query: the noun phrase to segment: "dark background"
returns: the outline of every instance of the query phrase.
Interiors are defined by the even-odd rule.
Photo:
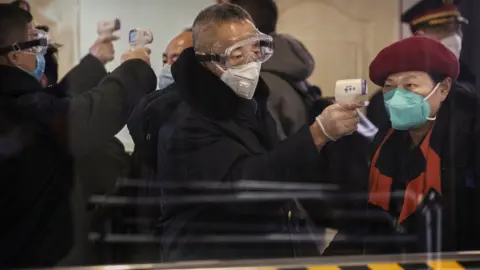
[[[480,0],[462,0],[459,4],[459,8],[463,16],[469,20],[469,24],[464,26],[463,30],[464,32],[464,36],[461,56],[461,60],[469,67],[472,73],[476,76],[477,80],[477,89],[480,89],[480,85],[479,81],[480,77]]]

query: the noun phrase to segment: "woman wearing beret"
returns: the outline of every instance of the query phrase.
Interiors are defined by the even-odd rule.
[[[381,127],[374,141],[369,178],[368,217],[364,223],[367,235],[382,240],[382,243],[367,242],[356,246],[351,239],[342,244],[337,241],[325,252],[329,255],[341,253],[345,254],[345,247],[351,252],[359,252],[372,254],[425,252],[429,251],[474,250],[480,249],[480,182],[480,109],[478,96],[455,83],[459,73],[459,64],[455,55],[439,42],[428,37],[414,36],[397,42],[385,48],[375,57],[370,66],[370,79],[376,84],[382,87],[384,102],[390,121],[389,126]]]
[[[376,84],[383,87],[384,103],[389,115],[391,125],[378,134],[374,144],[375,151],[372,160],[369,181],[369,209],[388,213],[391,218],[392,226],[376,228],[377,223],[372,222],[370,228],[372,232],[391,233],[400,237],[410,235],[417,239],[409,244],[388,245],[392,252],[423,252],[431,250],[478,250],[480,243],[479,233],[480,225],[478,215],[479,211],[480,141],[479,98],[455,83],[459,73],[459,64],[455,55],[439,42],[427,37],[415,36],[397,42],[382,50],[370,64],[370,79]],[[432,222],[425,221],[428,215]],[[437,219],[441,219],[441,223],[437,224]],[[427,240],[430,233],[431,241]]]

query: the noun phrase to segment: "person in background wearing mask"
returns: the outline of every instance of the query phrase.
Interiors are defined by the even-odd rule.
[[[119,37],[111,35],[101,39],[97,39],[90,49],[90,53],[74,68],[68,74],[63,81],[58,82],[58,65],[57,56],[59,44],[48,44],[47,50],[43,58],[38,59],[43,71],[41,82],[46,91],[67,90],[64,94],[69,95],[86,92],[98,84],[105,75],[104,68],[100,71],[95,67],[98,67],[98,61],[104,64],[113,60],[112,52],[113,48],[112,42],[117,40]],[[35,26],[33,19],[29,24],[29,28],[33,32],[43,33],[47,38],[50,28],[45,25]],[[24,0],[17,0],[10,3],[30,13],[31,9],[30,4]],[[56,85],[58,83],[63,86],[49,88],[47,87]],[[91,69],[96,70],[93,73]],[[64,87],[68,85],[70,87]]]
[[[368,222],[369,236],[386,237],[396,235],[400,237],[414,236],[417,240],[408,242],[391,241],[380,244],[367,243],[365,253],[424,253],[440,244],[442,251],[455,251],[476,250],[480,249],[480,184],[480,101],[477,94],[466,91],[459,91],[455,86],[460,66],[456,55],[440,42],[425,36],[413,36],[397,42],[383,49],[370,64],[370,79],[377,85],[382,87],[384,105],[387,110],[391,125],[380,130],[373,144],[374,154],[372,159],[369,180],[369,193],[368,206],[372,216],[391,217],[383,222]],[[429,207],[431,223],[425,224],[425,212],[422,206],[440,204],[441,214]],[[431,244],[425,241],[429,230],[433,235]],[[441,219],[441,225],[436,222]],[[435,235],[441,235],[440,239]]]
[[[178,57],[183,51],[185,49],[193,46],[192,39],[192,29],[188,28],[181,33],[172,40],[168,45],[163,55],[163,67],[160,73],[158,80],[158,89],[163,89],[174,82],[171,72],[171,65],[175,62]]]
[[[129,172],[130,155],[125,152],[124,145],[113,135],[100,146],[94,148],[87,154],[75,160],[75,183],[71,191],[75,236],[74,245],[68,255],[57,265],[66,266],[72,266],[85,264],[89,265],[100,264],[99,256],[88,238],[88,234],[91,227],[92,219],[91,213],[84,207],[91,196],[97,194],[105,194],[114,189],[118,178],[123,177]],[[58,74],[58,67],[57,54],[59,45],[54,43],[48,45],[47,50],[44,56],[45,62],[45,69],[41,81],[45,92],[54,94],[58,96],[73,96],[85,94],[100,83],[107,74],[105,64],[113,60],[115,53],[113,43],[118,37],[113,35],[98,38],[91,46],[88,54],[59,81]],[[35,28],[46,32],[50,30],[48,26],[36,26]]]
[[[176,107],[177,102],[169,103],[173,100],[179,101],[177,93],[169,93],[166,96],[175,96],[175,98],[165,98],[165,91],[152,93],[144,98],[135,108],[131,114],[127,126],[134,142],[135,146],[133,153],[131,155],[131,161],[129,177],[134,178],[150,179],[155,178],[156,165],[156,155],[152,149],[156,149],[156,144],[146,138],[152,136],[152,130],[146,131],[145,127],[147,126],[154,130],[157,127],[157,133],[164,122],[158,121],[158,117],[171,119]],[[163,66],[158,77],[158,86],[157,90],[162,90],[175,83],[171,71],[171,66],[185,49],[193,46],[192,39],[192,29],[188,28],[183,31],[173,39],[169,43],[163,54]],[[158,102],[161,100],[169,100],[166,102]],[[157,123],[154,126],[150,121]],[[164,111],[165,107],[169,109]],[[158,137],[153,135],[154,138]]]
[[[107,76],[102,62],[97,60],[96,70],[103,71],[103,79],[101,83],[83,94],[70,97],[62,95],[66,90],[46,92],[40,81],[43,75],[42,60],[46,51],[48,42],[44,36],[29,28],[32,18],[30,13],[12,4],[0,4],[0,127],[0,179],[3,179],[2,196],[3,221],[0,236],[0,268],[37,268],[54,266],[67,254],[73,244],[72,219],[70,204],[70,191],[73,185],[75,160],[81,158],[113,136],[124,126],[131,108],[147,93],[155,89],[156,77],[149,64],[149,50],[139,49],[127,52],[122,56],[121,65]],[[76,80],[67,75],[65,79],[66,84],[57,84],[57,87],[73,88]],[[95,46],[100,51],[105,46]]]
[[[422,0],[401,15],[401,22],[409,25],[411,32],[415,35],[423,35],[439,41],[443,44],[459,59],[461,53],[463,32],[462,34],[462,24],[469,23],[461,14],[453,0]],[[383,96],[382,91],[379,91],[372,96],[370,104],[367,109],[367,116],[376,126],[385,125],[388,120],[388,116],[383,103]],[[453,88],[461,88],[457,91],[463,91],[480,92],[475,89],[476,82],[476,78],[466,65],[460,59],[460,74]]]
[[[56,58],[57,57],[58,49],[54,44],[49,44],[47,51],[44,56],[45,62],[45,68],[44,75],[41,80],[42,86],[47,87],[57,83],[58,79],[58,62]],[[14,0],[11,4],[19,7],[30,13],[31,9],[30,5],[27,1],[23,0]],[[49,30],[49,27],[45,25],[35,26],[33,19],[29,28],[41,30],[48,34]]]
[[[294,134],[280,143],[275,124],[266,107],[269,91],[260,76],[261,67],[273,54],[273,38],[256,29],[249,14],[239,6],[230,4],[217,4],[200,11],[193,24],[193,47],[185,49],[172,66],[172,72],[175,82],[172,86],[180,95],[183,101],[180,105],[184,112],[172,128],[172,136],[158,143],[159,179],[162,183],[163,215],[161,219],[162,249],[164,261],[264,258],[319,255],[321,250],[313,240],[299,243],[289,240],[272,242],[265,239],[238,242],[239,237],[256,236],[279,233],[304,235],[308,231],[304,215],[300,210],[300,202],[289,199],[267,202],[237,202],[234,195],[244,188],[235,189],[244,179],[259,181],[294,183],[304,182],[320,184],[324,180],[322,150],[327,143],[354,132],[358,124],[357,104],[341,106],[337,104],[327,107],[312,125],[305,125]],[[181,199],[183,195],[207,195],[213,198],[220,195],[232,194],[231,201],[216,203],[170,204],[170,196]],[[327,217],[330,209],[317,202],[313,215]],[[209,186],[216,185],[214,190],[198,189],[199,184]],[[297,228],[294,233],[287,228]],[[180,189],[169,188],[174,186]]]

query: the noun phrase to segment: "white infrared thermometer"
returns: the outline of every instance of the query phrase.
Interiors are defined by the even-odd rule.
[[[120,30],[121,26],[120,20],[118,19],[115,19],[111,20],[99,21],[97,25],[97,32],[100,37],[111,35],[116,31]]]
[[[368,106],[368,88],[366,80],[362,79],[350,79],[348,80],[339,80],[336,82],[335,93],[335,97],[336,103],[340,104],[351,103],[363,104],[363,106]],[[357,132],[361,134],[368,139],[373,140],[379,129],[365,116],[357,109],[358,114],[359,122],[357,126]]]
[[[136,29],[131,29],[129,33],[129,44],[132,49],[141,47],[145,47],[147,45],[152,43],[153,41],[153,34],[150,30],[146,30],[135,28]]]
[[[357,102],[362,103],[362,101],[366,107],[368,105],[367,96],[368,92],[368,88],[366,80],[362,79],[349,79],[345,80],[337,80],[335,87],[335,101],[340,104],[345,103]]]

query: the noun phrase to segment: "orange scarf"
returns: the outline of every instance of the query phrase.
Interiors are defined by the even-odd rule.
[[[417,205],[419,205],[429,190],[434,189],[441,194],[441,159],[434,149],[430,147],[430,140],[433,127],[432,127],[420,145],[420,149],[426,161],[426,168],[424,168],[422,173],[415,178],[408,181],[405,191],[404,203],[397,221],[401,223],[412,214],[416,211]],[[369,182],[369,203],[380,207],[386,211],[389,211],[391,197],[393,176],[386,175],[382,174],[382,168],[378,168],[377,160],[384,158],[385,153],[380,154],[383,146],[389,143],[396,143],[390,138],[394,131],[392,128],[387,134],[377,150],[374,156],[371,164]],[[396,167],[396,164],[391,165]]]

